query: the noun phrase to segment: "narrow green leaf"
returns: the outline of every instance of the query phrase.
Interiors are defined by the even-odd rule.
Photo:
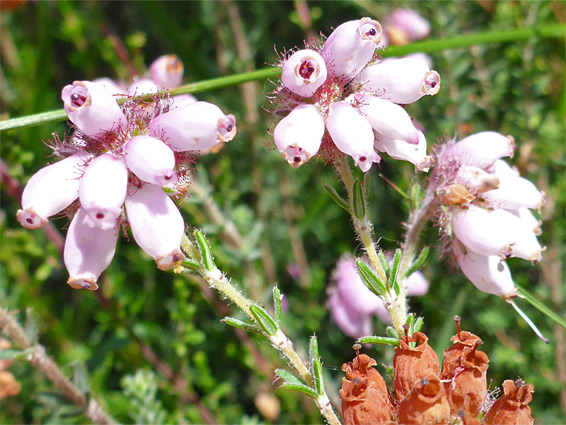
[[[560,326],[566,329],[566,321],[555,313],[547,306],[543,303],[537,299],[527,290],[520,286],[516,285],[520,296],[521,296],[527,301],[534,307],[553,321]]]
[[[194,271],[198,271],[201,267],[201,264],[196,261],[188,259],[185,259],[182,263],[182,265],[186,268]]]
[[[409,327],[409,335],[412,335],[412,331],[415,318],[415,314],[409,314],[407,318],[407,322],[406,323]]]
[[[314,399],[318,399],[318,394],[311,388],[306,385],[302,384],[301,385],[293,384],[292,384],[285,382],[280,388],[301,392],[310,397]]]
[[[317,337],[314,335],[310,337],[309,344],[309,358],[310,360],[315,359],[319,357],[318,342]]]
[[[378,252],[378,258],[383,269],[388,277],[391,275],[391,265],[390,263],[385,256],[384,252],[382,250]]]
[[[248,332],[254,332],[261,333],[261,330],[257,325],[245,322],[242,321],[231,317],[226,317],[220,321],[224,323],[233,327],[241,329]]]
[[[36,395],[41,401],[43,403],[50,406],[72,406],[73,404],[67,397],[62,394],[51,392],[37,392]]]
[[[347,202],[343,199],[333,187],[325,183],[324,188],[325,190],[330,196],[334,201],[337,204],[348,212],[351,213],[350,209]]]
[[[364,196],[367,204],[369,204],[370,200],[370,179],[371,173],[367,172],[368,173],[364,173],[363,182]]]
[[[276,375],[285,381],[290,384],[302,385],[306,385],[303,381],[292,373],[286,370],[282,369],[276,369],[275,372]]]
[[[34,348],[29,348],[25,350],[14,349],[12,348],[8,348],[6,349],[0,349],[0,360],[10,360],[27,359],[29,355],[33,354]]]
[[[88,393],[88,373],[86,367],[84,363],[75,363],[73,366],[73,384],[83,393]]]
[[[318,358],[312,361],[313,368],[313,373],[316,392],[319,394],[317,395],[323,395],[325,391],[324,390],[324,379],[322,365],[319,358]]]
[[[278,327],[280,327],[281,316],[282,304],[282,295],[277,286],[276,284],[273,289],[273,297],[274,307],[275,317],[275,321]]]
[[[25,326],[24,330],[29,341],[31,345],[37,344],[38,340],[38,326],[37,321],[31,309],[29,307],[26,311],[26,317]]]
[[[387,335],[392,338],[396,339],[400,339],[398,334],[396,330],[391,326],[387,326],[386,331]]]
[[[196,238],[196,241],[199,246],[203,260],[203,264],[207,271],[213,271],[216,267],[213,258],[210,246],[207,240],[203,234],[199,230],[195,229],[194,233]]]
[[[405,276],[407,277],[409,276],[420,268],[424,263],[429,253],[430,249],[429,247],[424,247],[421,251],[416,259],[412,264],[407,271]]]
[[[424,321],[423,317],[418,317],[415,321],[413,327],[413,333],[416,332],[420,332],[420,331],[422,328]]]
[[[385,284],[379,280],[379,279],[367,265],[363,260],[357,258],[356,263],[358,270],[359,275],[366,286],[374,293],[379,296],[383,296],[387,291]]]
[[[354,216],[360,220],[365,218],[366,214],[366,208],[364,195],[362,187],[360,180],[356,178],[353,185],[352,204],[353,208]]]
[[[257,323],[263,330],[267,335],[272,336],[277,332],[279,328],[275,322],[271,317],[264,309],[259,306],[255,305],[251,305],[250,310],[257,322]]]
[[[358,342],[361,344],[384,345],[390,345],[395,346],[399,345],[400,340],[396,338],[385,337],[375,336],[367,336],[359,339]]]
[[[400,249],[396,249],[394,255],[393,260],[393,264],[391,270],[390,282],[397,282],[399,269],[400,262],[403,254],[403,251]]]

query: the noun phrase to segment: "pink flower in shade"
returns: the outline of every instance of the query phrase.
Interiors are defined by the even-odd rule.
[[[440,87],[440,76],[419,58],[409,58],[403,62],[387,65],[376,56],[376,50],[381,47],[381,25],[368,17],[339,25],[320,47],[312,47],[287,53],[281,63],[282,72],[281,83],[271,97],[274,114],[284,117],[275,127],[273,134],[277,148],[291,166],[297,167],[307,162],[313,157],[320,156],[325,160],[332,161],[340,152],[352,157],[356,166],[365,172],[369,171],[373,163],[378,163],[381,159],[376,150],[389,153],[391,157],[409,161],[415,164],[417,170],[427,171],[432,162],[426,154],[426,138],[416,128],[407,112],[399,104],[413,103],[423,96],[436,94]]]
[[[440,148],[436,156],[436,164],[433,179],[441,206],[441,228],[447,237],[447,249],[452,252],[463,272],[477,288],[484,292],[497,295],[508,300],[518,295],[505,260],[511,257],[523,258],[534,263],[541,260],[544,249],[536,238],[540,233],[540,223],[529,210],[535,208],[540,208],[544,201],[544,194],[509,165],[501,158],[513,155],[514,143],[513,138],[494,132],[482,132],[467,137],[460,141]]]
[[[17,216],[23,227],[38,228],[44,225],[50,217],[65,211],[75,212],[68,231],[64,251],[64,261],[69,274],[68,284],[74,288],[96,290],[98,277],[109,265],[113,257],[120,227],[130,225],[135,242],[154,259],[159,269],[168,270],[177,266],[184,258],[180,248],[185,226],[181,215],[170,195],[178,197],[184,194],[188,186],[188,173],[195,154],[219,142],[228,142],[236,135],[235,118],[225,114],[216,106],[202,101],[170,109],[171,100],[157,96],[150,106],[125,95],[116,97],[102,85],[87,81],[77,81],[63,89],[62,96],[68,116],[77,131],[64,143],[59,141],[54,150],[66,158],[41,170],[32,177],[23,192],[22,207]],[[153,80],[139,80],[134,90],[143,92],[142,82],[150,93],[159,88]],[[161,84],[167,85],[166,69],[158,69],[162,64],[152,69]],[[117,98],[123,99],[122,105],[118,103]]]
[[[378,316],[384,323],[391,323],[391,319],[383,300],[368,289],[359,276],[355,261],[349,257],[342,257],[337,263],[332,277],[336,283],[330,290],[328,305],[333,319],[339,328],[347,335],[356,339],[373,333],[372,316]],[[408,296],[422,296],[428,292],[429,283],[422,273],[418,271],[407,277]]]
[[[160,57],[153,62],[150,67],[150,74],[151,78],[160,88],[169,90],[177,87],[181,85],[184,71],[183,62],[175,55],[169,54],[171,55],[165,55]]]
[[[415,11],[410,9],[397,9],[390,13],[386,21],[385,27],[388,32],[401,31],[407,40],[408,41],[415,41],[428,37],[430,33],[430,23]]]

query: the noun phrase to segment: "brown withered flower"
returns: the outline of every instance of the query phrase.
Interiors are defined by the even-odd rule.
[[[354,347],[356,351],[356,356],[352,362],[342,364],[342,370],[346,372],[346,377],[342,379],[342,387],[339,393],[342,403],[342,417],[346,425],[375,424],[384,424],[393,422],[394,409],[392,401],[385,381],[378,371],[373,368],[377,363],[374,359],[364,354],[359,354],[360,347],[357,343]]]
[[[532,400],[532,394],[534,391],[534,386],[531,384],[526,384],[521,380],[514,381],[510,380],[505,380],[502,385],[504,393],[493,405],[485,417],[484,424],[489,425],[497,425],[501,424],[512,425],[532,425],[534,421],[531,415],[531,410],[529,404]]]
[[[428,338],[423,332],[415,332],[411,337],[407,335],[400,340],[400,345],[395,348],[394,363],[394,387],[397,398],[400,402],[410,392],[414,384],[432,374],[438,376],[440,375],[440,368],[438,356],[435,352],[428,344]],[[415,348],[410,348],[411,341],[417,344]]]
[[[487,379],[486,372],[489,366],[489,359],[486,353],[476,350],[482,340],[477,340],[472,348],[465,347],[461,359],[461,366],[455,370],[454,377],[450,380],[444,381],[445,388],[450,405],[452,414],[457,415],[464,419],[475,419],[480,412],[487,395]]]
[[[450,423],[450,408],[443,384],[438,376],[434,374],[430,374],[416,383],[411,390],[399,404],[398,417],[399,423],[405,425],[438,425]]]
[[[481,340],[478,336],[467,331],[462,331],[460,327],[460,322],[461,320],[459,316],[455,316],[454,320],[457,326],[457,334],[451,337],[451,341],[453,344],[449,349],[444,350],[441,375],[440,376],[442,380],[451,379],[453,378],[456,370],[461,366],[460,362],[463,355],[464,348],[470,348],[474,346],[476,342]]]

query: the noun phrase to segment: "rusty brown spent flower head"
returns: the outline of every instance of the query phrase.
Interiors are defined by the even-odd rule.
[[[347,374],[342,380],[342,387],[339,393],[342,403],[342,416],[345,424],[385,424],[393,421],[394,413],[394,407],[385,380],[374,367],[377,363],[374,359],[364,354],[359,354],[360,344],[355,344],[354,348],[356,351],[356,356],[352,362],[344,363],[341,369]]]
[[[440,376],[440,370],[439,359],[435,352],[428,344],[428,338],[423,332],[415,332],[411,337],[407,335],[401,339],[399,346],[395,348],[394,363],[394,387],[397,399],[400,401],[411,391],[415,383],[431,375]],[[411,348],[410,343],[414,342],[417,344],[415,348]]]
[[[461,318],[455,315],[454,320],[457,326],[457,333],[451,337],[451,341],[453,344],[450,348],[444,351],[442,366],[442,371],[440,376],[442,380],[452,379],[457,368],[461,367],[461,359],[463,355],[463,351],[466,347],[470,348],[474,346],[476,342],[481,340],[478,336],[467,331],[462,331],[460,325]]]
[[[412,389],[399,404],[398,418],[399,424],[410,425],[419,425],[423,424],[432,425],[449,424],[450,416],[450,408],[444,387],[439,377],[435,374],[431,374],[415,383]]]
[[[489,425],[503,424],[512,425],[531,425],[535,422],[531,415],[531,410],[529,404],[532,400],[534,389],[533,384],[526,384],[520,378],[517,381],[505,380],[502,385],[504,393],[493,405],[485,417],[484,424]]]

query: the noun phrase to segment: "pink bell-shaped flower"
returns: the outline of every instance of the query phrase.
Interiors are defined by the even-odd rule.
[[[276,145],[285,160],[293,167],[297,167],[308,161],[311,157],[317,153],[320,147],[325,128],[324,120],[317,107],[313,105],[301,104],[294,109],[283,119],[276,126],[273,134]]]
[[[338,26],[327,39],[324,44],[321,54],[329,71],[335,76],[347,79],[351,79],[365,67],[373,56],[377,46],[381,39],[382,28],[380,23],[369,18],[363,18],[360,20],[355,20],[346,22]]]
[[[127,90],[120,84],[111,79],[106,77],[101,77],[103,78],[98,78],[92,81],[95,83],[101,85],[106,89],[113,95],[125,95],[127,94]]]
[[[387,153],[391,158],[401,160],[408,161],[415,165],[418,170],[426,172],[429,170],[433,163],[432,157],[427,155],[427,143],[426,138],[423,133],[419,131],[419,143],[415,145],[414,144],[410,144],[403,140],[396,140],[385,137],[378,133],[375,138],[374,143],[374,147],[377,151]]]
[[[82,206],[90,216],[95,224],[105,230],[114,228],[118,219],[121,214],[123,205],[126,195],[128,179],[128,171],[123,160],[110,153],[106,153],[92,160],[86,169],[84,174],[80,182],[79,197]]]
[[[76,289],[88,289],[93,291],[98,289],[97,280],[100,275],[110,264],[114,256],[118,234],[118,226],[110,227],[104,229],[97,225],[83,208],[79,208],[71,223],[65,240],[64,253],[64,262],[70,276],[67,282],[70,286]]]
[[[514,141],[511,136],[504,136],[496,132],[487,131],[474,134],[467,137],[447,149],[442,156],[441,162],[446,163],[450,161],[456,161],[462,164],[471,165],[485,169],[493,165],[499,159],[506,156],[513,157]]]
[[[410,9],[396,9],[388,16],[387,23],[388,26],[394,25],[399,30],[403,31],[409,41],[416,41],[427,37],[430,33],[430,23],[415,11]]]
[[[87,81],[75,81],[72,85],[68,85],[63,88],[61,96],[64,103],[64,108],[69,118],[81,132],[89,136],[94,136],[106,132],[116,130],[128,123],[124,114],[113,95],[103,86],[93,82]]]
[[[151,64],[150,69],[151,80],[152,80],[161,88],[169,90],[178,87],[182,82],[184,69],[183,64],[177,55],[171,54],[162,56],[157,59]]]
[[[355,339],[372,334],[373,330],[372,321],[372,316],[367,314],[360,313],[346,304],[341,298],[337,290],[334,290],[330,295],[328,305],[332,317],[334,321],[343,333],[350,337]]]
[[[125,206],[128,219],[135,241],[142,249],[155,260],[159,269],[168,270],[172,268],[185,257],[180,250],[181,241],[184,233],[184,221],[178,209],[173,201],[160,187],[150,184],[145,184],[126,199]]]
[[[209,148],[220,142],[228,142],[232,140],[236,133],[235,119],[233,115],[225,115],[218,106],[207,102],[201,101],[171,110],[154,118],[149,126],[151,134],[158,138],[163,135],[167,144],[175,151],[201,151]]]
[[[281,80],[284,86],[293,92],[303,97],[309,97],[326,81],[327,75],[327,70],[323,59],[318,53],[313,50],[306,49],[294,52],[286,61],[282,68]]]
[[[41,228],[46,222],[48,218],[62,211],[78,198],[79,192],[80,179],[84,172],[85,164],[91,156],[84,152],[80,152],[43,168],[33,175],[24,189],[22,196],[22,209],[18,210],[17,217],[22,226],[31,229]]]
[[[484,255],[478,254],[466,248],[457,241],[454,241],[452,245],[453,251],[463,273],[476,287],[483,292],[499,296],[505,299],[511,299],[517,296],[517,291],[514,284],[507,264],[496,255]]]
[[[369,171],[373,163],[378,163],[380,158],[373,148],[374,135],[371,126],[366,119],[359,114],[354,107],[343,101],[331,104],[326,121],[326,126],[335,144],[339,150],[353,158],[356,165],[365,172]]]
[[[162,141],[149,136],[136,136],[129,140],[124,146],[126,166],[130,170],[138,177],[145,182],[157,185],[165,188],[174,189],[177,182],[177,176],[174,170],[175,166],[175,157],[173,151]]]
[[[426,95],[433,95],[437,94],[440,88],[440,75],[435,71],[431,71],[425,61],[416,57],[406,57],[398,59],[389,59],[365,68],[356,76],[355,81],[361,85],[362,90],[376,95],[383,99],[399,104],[409,104],[414,102]]]
[[[419,144],[419,132],[414,126],[410,117],[404,109],[398,105],[389,101],[378,98],[369,94],[357,93],[350,99],[356,102],[357,109],[361,115],[365,117],[373,129],[381,135],[391,139],[402,140],[408,143],[415,145]]]

